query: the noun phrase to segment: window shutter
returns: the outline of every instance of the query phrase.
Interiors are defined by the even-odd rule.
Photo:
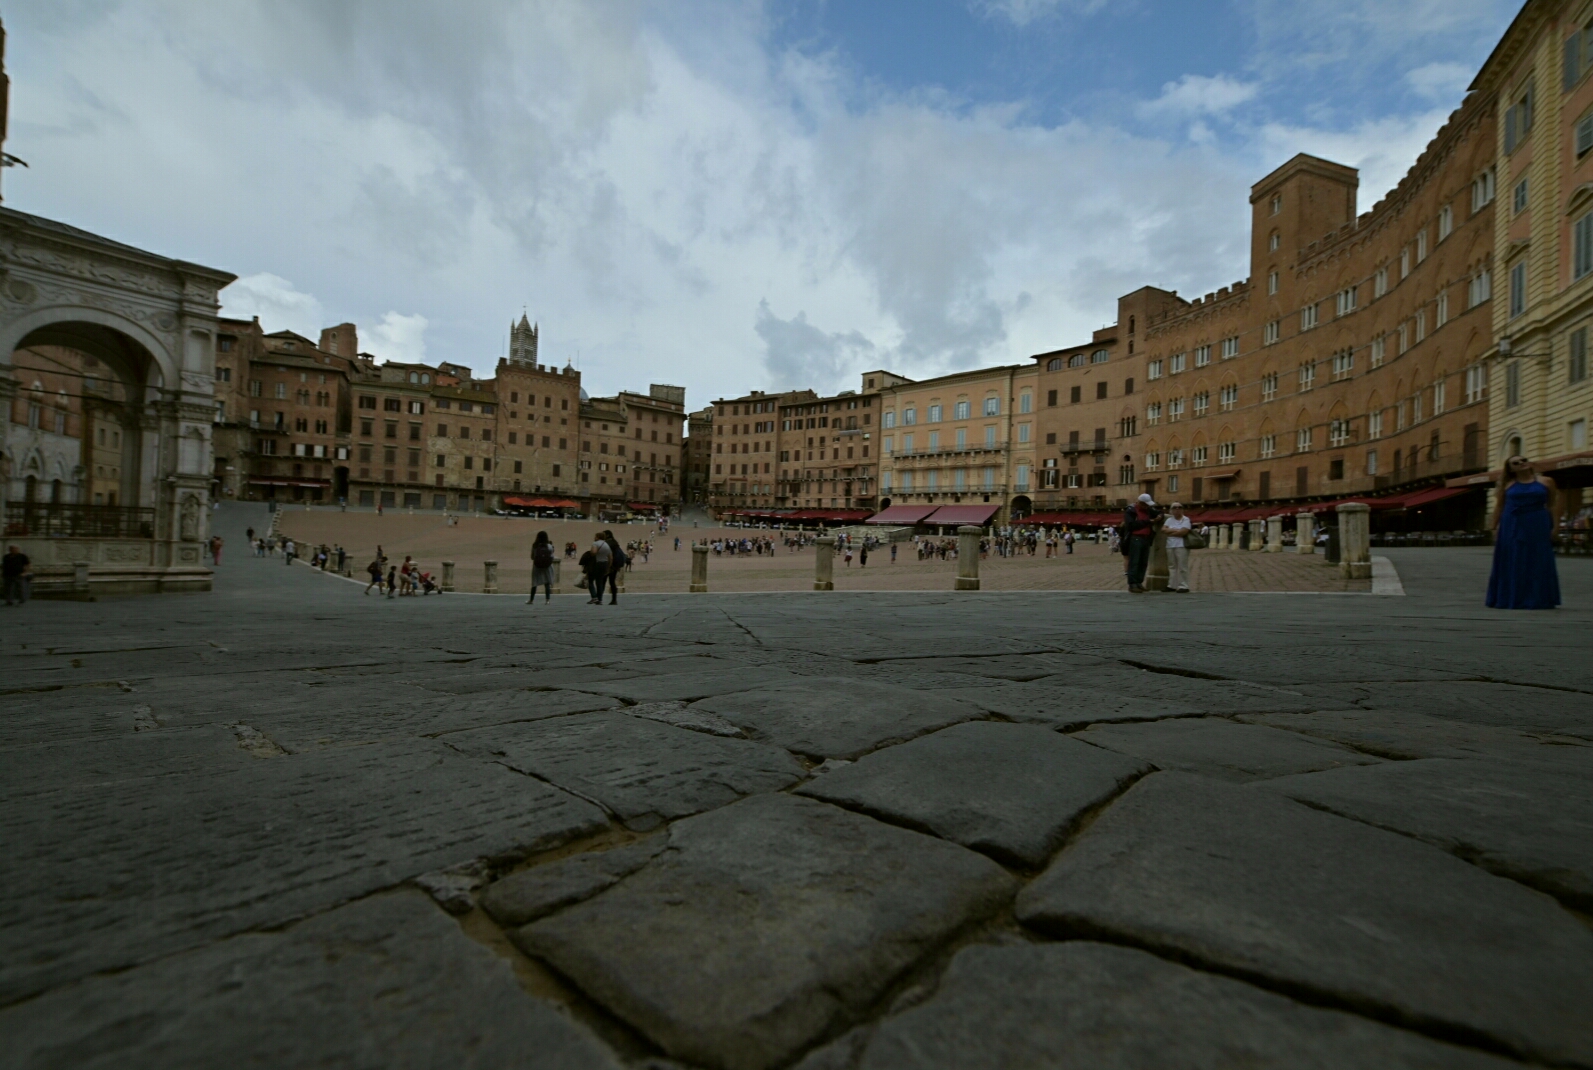
[[[1574,87],[1580,76],[1581,70],[1581,47],[1582,34],[1579,32],[1564,41],[1563,84],[1564,91],[1569,91]]]
[[[1512,106],[1506,109],[1505,120],[1505,152],[1508,154],[1513,152],[1516,144],[1516,107]]]

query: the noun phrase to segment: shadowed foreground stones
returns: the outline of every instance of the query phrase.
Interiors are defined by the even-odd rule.
[[[511,768],[552,783],[605,806],[630,827],[646,830],[666,821],[722,806],[750,793],[778,790],[803,778],[804,770],[788,753],[764,744],[718,737],[620,713],[607,712],[499,726],[450,736],[449,743],[468,754],[492,755]]]
[[[764,689],[720,695],[694,704],[693,708],[712,712],[761,739],[813,759],[855,758],[884,744],[900,742],[981,715],[980,707],[971,702],[933,692],[916,691],[864,679],[831,677],[818,682],[771,686]]]
[[[1084,812],[1111,797],[1151,767],[1140,761],[1085,744],[1038,726],[969,722],[878,752],[798,788],[798,792],[923,830],[1006,861],[1029,866],[1043,864]]]
[[[1262,978],[1279,987],[1449,1035],[1482,1035],[1517,1052],[1554,1062],[1593,1065],[1593,1028],[1585,1011],[1593,1004],[1593,933],[1546,896],[1490,874],[1423,843],[1295,804],[1271,791],[1228,785],[1176,772],[1146,776],[1111,807],[1017,901],[1019,920],[1049,933],[1112,937],[1183,957],[1216,969]]]
[[[1325,771],[1269,781],[1265,786],[1312,806],[1433,843],[1487,869],[1552,894],[1585,910],[1593,909],[1593,783],[1585,776],[1558,775],[1538,765],[1479,760],[1431,759]]]
[[[1077,738],[1149,761],[1161,768],[1192,772],[1227,780],[1247,781],[1344,766],[1374,763],[1377,759],[1328,742],[1258,725],[1239,724],[1220,718],[1171,719],[1143,724],[1094,726],[1078,734]]]
[[[0,1013],[5,1066],[21,1068],[72,1067],[79,1070],[140,1068],[287,1067],[482,1068],[533,1065],[542,1070],[617,1070],[618,1065],[585,1030],[521,991],[509,965],[468,938],[419,892],[405,891],[364,899],[278,932],[245,934],[117,975],[90,977]]]
[[[1009,1070],[1038,1067],[1085,1070],[1230,1070],[1237,1067],[1288,1067],[1292,1070],[1339,1070],[1350,1067],[1398,1068],[1402,1070],[1502,1070],[1519,1064],[1429,1039],[1346,1013],[1310,1007],[1232,979],[1186,968],[1137,950],[1078,940],[1058,945],[965,948],[955,956],[932,1000],[883,1022],[868,1040],[857,1061],[839,1060],[833,1065],[860,1070]]]
[[[854,1021],[903,972],[968,922],[994,912],[1011,893],[1015,883],[998,866],[976,853],[815,801],[783,795],[763,795],[674,824],[669,848],[652,863],[597,897],[515,931],[515,938],[527,951],[546,959],[591,996],[678,1058],[728,1070],[756,1070],[779,1065],[816,1040]]]
[[[1379,710],[1347,709],[1297,714],[1242,714],[1237,719],[1335,741],[1379,756],[1393,759],[1507,757],[1513,760],[1539,761],[1551,764],[1585,762],[1593,769],[1593,747],[1549,745],[1522,731],[1404,710]]]

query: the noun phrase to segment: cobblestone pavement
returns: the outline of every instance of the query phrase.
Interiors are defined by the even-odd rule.
[[[1593,1067],[1593,673],[1586,660],[1593,563],[1561,561],[1567,609],[1503,614],[1482,608],[1486,550],[1392,550],[1407,597],[1180,598],[1081,593],[656,595],[596,608],[571,595],[532,607],[514,598],[381,599],[307,569],[229,554],[212,594],[7,608],[0,694],[0,826],[6,830],[0,922],[0,1067],[471,1067],[869,1070],[1058,1067]],[[233,506],[219,520],[233,544],[264,515]]]
[[[500,590],[527,591],[530,581],[529,546],[537,530],[547,530],[558,546],[575,540],[583,551],[602,525],[584,522],[555,522],[464,516],[456,526],[447,526],[437,514],[384,514],[327,510],[285,510],[281,531],[312,544],[342,545],[355,553],[352,570],[358,577],[379,544],[394,561],[409,553],[427,570],[439,573],[441,560],[455,560],[459,590],[481,591],[484,560],[497,560]],[[1195,591],[1308,592],[1369,591],[1371,582],[1345,580],[1319,556],[1249,552],[1198,551],[1191,554],[1191,582]],[[1082,542],[1073,553],[1045,559],[1042,547],[1035,556],[987,557],[980,564],[983,590],[1118,590],[1124,587],[1123,558],[1103,545]],[[866,568],[856,552],[850,566],[839,555],[832,566],[838,591],[945,591],[953,588],[957,566],[954,559],[917,560],[911,543],[903,543],[893,564],[888,552],[871,554]],[[811,591],[814,574],[814,548],[793,552],[777,545],[774,555],[709,555],[710,592]],[[691,529],[677,526],[668,537],[653,537],[655,552],[636,563],[626,576],[627,589],[637,593],[685,592],[689,586],[690,540],[761,534],[738,529]],[[622,543],[647,538],[651,524],[614,527]],[[681,537],[681,550],[672,549],[675,536]],[[574,577],[573,562],[563,566]]]

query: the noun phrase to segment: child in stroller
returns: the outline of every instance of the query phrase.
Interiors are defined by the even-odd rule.
[[[440,587],[434,580],[430,572],[420,571],[418,574],[418,586],[422,595],[428,595],[431,593],[441,593]]]

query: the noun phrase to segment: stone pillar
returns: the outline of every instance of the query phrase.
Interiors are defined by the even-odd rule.
[[[497,594],[497,562],[493,560],[484,561],[484,581],[483,594]]]
[[[1296,514],[1296,553],[1301,554],[1314,554],[1314,537],[1315,517],[1314,513],[1302,511]]]
[[[1228,524],[1228,548],[1233,550],[1244,549],[1244,544],[1241,535],[1244,526],[1241,523],[1236,522]]]
[[[1162,527],[1162,519],[1156,521],[1144,585],[1147,591],[1167,591],[1170,574],[1166,546],[1166,537]]]
[[[983,531],[979,526],[963,525],[958,527],[958,569],[954,586],[955,590],[981,590],[980,570],[980,539]]]
[[[1337,505],[1340,551],[1340,571],[1347,577],[1353,579],[1370,578],[1372,574],[1369,537],[1369,505],[1358,502],[1350,502]]]
[[[455,562],[445,559],[442,563],[442,573],[440,585],[441,592],[453,592],[455,589],[454,578],[454,572]]]
[[[837,540],[832,536],[825,535],[815,539],[815,576],[813,590],[818,591],[834,591],[833,572],[834,550]]]
[[[89,584],[90,562],[86,561],[75,561],[72,563],[73,573],[72,589],[75,596],[87,598],[89,591]]]
[[[1211,526],[1211,534],[1208,549],[1215,550],[1225,549],[1226,526],[1221,524]]]
[[[706,544],[698,544],[694,542],[690,546],[692,557],[689,593],[708,593],[707,579],[708,558],[709,548]]]
[[[1281,553],[1283,548],[1282,543],[1282,516],[1273,516],[1266,518],[1266,541],[1265,552],[1272,553]]]
[[[1248,521],[1249,541],[1249,549],[1253,552],[1264,551],[1266,522],[1259,517]]]

